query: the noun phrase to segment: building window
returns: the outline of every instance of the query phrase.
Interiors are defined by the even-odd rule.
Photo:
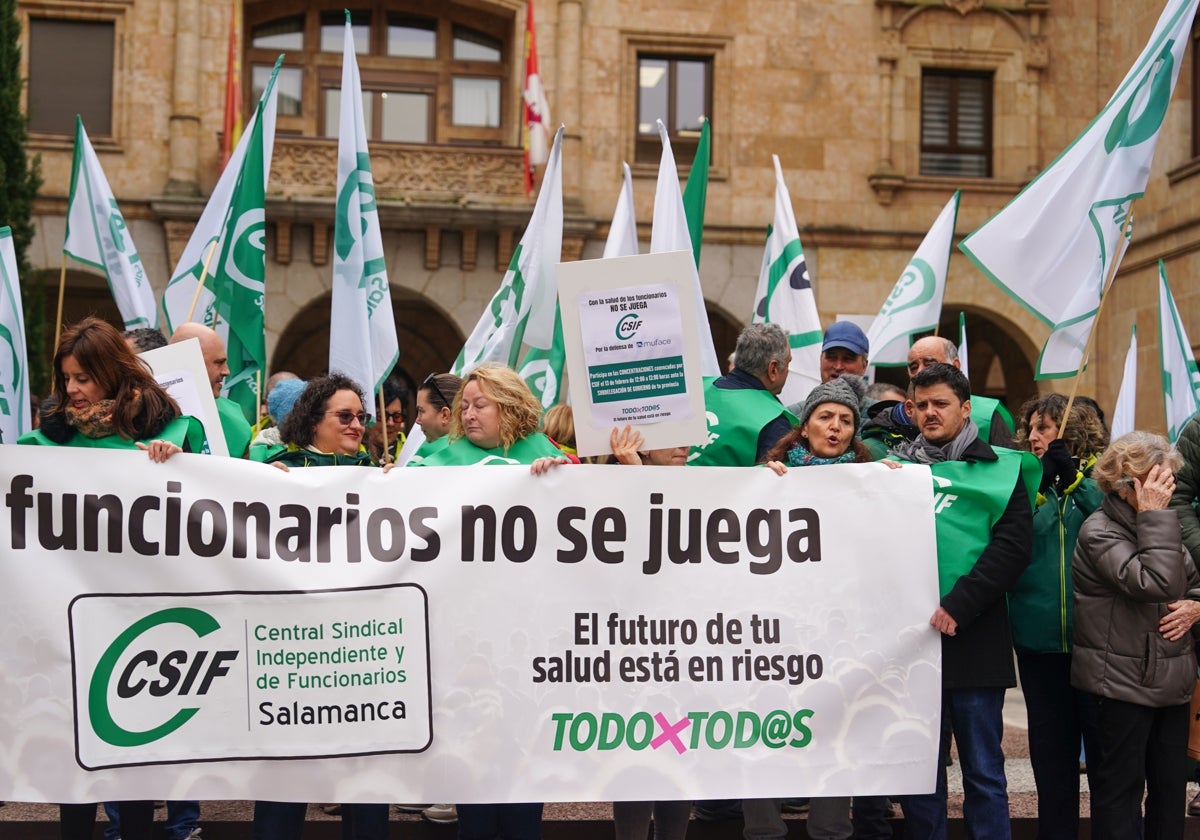
[[[922,175],[941,176],[990,177],[992,169],[992,74],[925,68],[922,74],[920,171]]]
[[[402,4],[377,2],[369,8],[351,9],[351,24],[363,88],[364,116],[369,140],[390,142],[495,145],[516,134],[516,114],[509,85],[512,56],[513,18],[451,3],[437,4],[438,18],[428,16],[434,6],[414,1],[413,11],[395,7]],[[271,67],[280,50],[287,54],[278,81],[280,95],[278,128],[281,132],[328,137],[337,136],[345,16],[341,6],[325,0],[317,0],[305,14],[257,20],[254,15],[267,16],[269,7],[247,12],[246,29],[252,34],[245,61],[250,67],[250,102],[256,102],[270,77]]]
[[[115,25],[113,21],[91,21],[30,18],[29,26],[28,128],[29,132],[74,135],[76,114],[80,115],[89,134],[94,137],[109,137],[113,135],[113,100]]]
[[[637,140],[635,158],[638,162],[655,162],[661,157],[662,149],[656,122],[661,119],[666,128],[677,163],[688,164],[694,157],[704,118],[710,115],[712,107],[712,60],[707,57],[638,54],[637,66]]]

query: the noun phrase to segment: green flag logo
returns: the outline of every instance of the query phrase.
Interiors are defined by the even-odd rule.
[[[1174,74],[1173,40],[1168,42],[1116,116],[1105,137],[1105,151],[1111,154],[1117,147],[1131,147],[1141,144],[1157,135],[1166,113],[1172,93]],[[1139,113],[1130,118],[1135,107],[1139,109]]]
[[[233,282],[258,295],[264,294],[265,286],[262,275],[265,256],[265,214],[261,206],[248,210],[239,216],[233,232],[234,242],[233,247],[229,249],[224,269],[226,274]]]
[[[901,312],[924,304],[931,300],[936,290],[936,278],[933,268],[922,258],[914,258],[906,268],[881,310],[880,315],[884,317],[893,317]]]

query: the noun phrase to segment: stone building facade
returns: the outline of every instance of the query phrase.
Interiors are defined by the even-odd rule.
[[[685,174],[701,112],[711,121],[713,143],[701,276],[721,357],[750,313],[775,191],[771,154],[782,160],[823,320],[875,313],[952,191],[963,189],[957,232],[960,239],[995,213],[1087,125],[1110,96],[1153,30],[1162,4],[1082,0],[534,0],[541,71],[555,124],[564,123],[565,260],[600,256],[619,187],[622,160],[630,162],[643,249],[648,243],[658,156],[651,117],[665,114]],[[327,350],[341,4],[332,0],[244,0],[244,6],[196,0],[22,0],[23,54],[29,77],[30,151],[41,156],[44,179],[31,262],[56,282],[60,268],[74,113],[81,111],[154,286],[161,291],[219,173],[227,39],[232,14],[242,16],[244,100],[252,103],[274,54],[287,53],[268,202],[267,329],[270,366],[309,375],[322,369]],[[533,205],[523,191],[520,132],[525,0],[370,0],[353,8],[363,79],[373,104],[372,158],[405,371],[415,380],[449,365],[497,285]],[[1200,154],[1193,100],[1195,61],[1190,49],[1164,127],[1146,197],[1136,203],[1135,238],[1098,325],[1096,351],[1079,388],[1112,409],[1131,324],[1137,322],[1140,345],[1139,425],[1162,429],[1157,326],[1157,261],[1164,258],[1184,323],[1200,336],[1200,293],[1189,280],[1200,265]],[[1034,392],[1069,384],[1033,381],[1032,370],[1048,329],[982,276],[957,250],[951,261],[942,328],[956,335],[959,311],[967,313],[974,389],[1016,404]],[[115,316],[101,277],[81,266],[68,264],[67,320],[92,311]]]

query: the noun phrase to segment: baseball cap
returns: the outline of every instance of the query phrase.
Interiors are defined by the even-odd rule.
[[[858,355],[864,355],[868,353],[869,346],[867,336],[857,324],[849,321],[836,321],[825,331],[822,347],[822,352],[831,348],[846,348]]]

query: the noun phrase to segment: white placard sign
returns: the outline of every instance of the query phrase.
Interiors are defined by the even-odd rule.
[[[578,453],[584,457],[610,453],[610,433],[614,427],[635,426],[645,439],[647,449],[702,443],[706,429],[693,298],[683,284],[692,282],[691,254],[683,251],[558,264],[559,294]]]
[[[941,683],[939,635],[928,623],[938,601],[932,482],[926,467],[870,464],[808,467],[777,476],[766,469],[568,465],[537,477],[521,465],[391,470],[346,467],[281,470],[248,461],[183,454],[157,465],[139,452],[5,445],[0,463],[0,650],[0,800],[85,803],[127,799],[256,799],[329,802],[509,802],[898,794],[932,790],[937,768]],[[880,552],[879,533],[894,549]]]
[[[214,398],[212,394],[206,367],[198,339],[192,338],[138,354],[150,367],[155,379],[179,405],[182,414],[194,417],[201,423],[204,429],[210,454],[229,456],[227,445]]]

